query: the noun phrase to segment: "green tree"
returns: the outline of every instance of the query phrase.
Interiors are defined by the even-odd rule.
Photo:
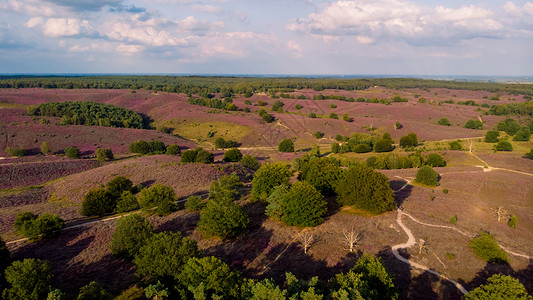
[[[483,124],[481,121],[472,119],[469,119],[465,124],[463,127],[468,129],[472,129],[481,130],[483,129]]]
[[[164,282],[164,279],[168,279],[177,280],[183,266],[189,259],[200,255],[196,242],[182,236],[177,232],[161,232],[153,235],[140,249],[134,260],[137,267],[137,275],[142,278],[145,277],[154,280],[160,280]]]
[[[23,147],[17,148],[12,148],[8,146],[7,148],[6,146],[6,151],[9,156],[14,157],[21,157],[26,155],[26,151]]]
[[[237,236],[245,232],[249,224],[249,218],[247,213],[238,205],[231,200],[232,199],[223,199],[209,200],[207,203],[206,207],[202,210],[198,227],[202,232],[208,236],[216,236],[225,239]]]
[[[281,152],[294,152],[294,144],[291,138],[284,138],[278,145],[278,151]]]
[[[46,141],[44,141],[41,145],[41,152],[43,155],[47,155],[51,153],[51,149],[48,142]]]
[[[164,154],[166,151],[166,147],[164,143],[160,141],[155,140],[151,140],[153,141],[148,142],[149,149],[149,153],[152,154]]]
[[[79,149],[76,147],[66,147],[64,150],[65,154],[68,158],[77,159],[78,159],[81,157],[81,153]]]
[[[206,204],[200,196],[193,195],[188,197],[184,205],[187,210],[191,212],[195,212],[200,211],[204,208]]]
[[[113,212],[116,206],[116,198],[111,195],[107,190],[103,189],[95,189],[97,190],[92,190],[87,193],[82,203],[82,207],[80,213],[85,216],[95,216],[93,215],[103,216],[104,214]]]
[[[452,141],[448,143],[450,148],[450,150],[463,150],[461,143],[458,141]]]
[[[169,145],[166,150],[166,155],[177,155],[181,154],[181,151],[179,145],[173,144],[174,145]]]
[[[179,276],[179,281],[188,291],[188,299],[240,299],[240,291],[242,279],[239,273],[230,270],[229,266],[216,257],[210,256],[211,257],[195,258],[190,258],[183,267],[183,270]],[[200,293],[202,297],[198,298]]]
[[[365,165],[358,165],[345,170],[342,174],[335,188],[337,195],[337,201],[342,205],[354,206],[358,208],[363,209],[375,214],[378,214],[395,209],[395,205],[393,192],[389,185],[388,178],[384,175],[373,170],[372,168]]]
[[[239,162],[242,158],[243,156],[240,150],[236,148],[231,148],[233,149],[227,150],[224,154],[223,161],[226,162]]]
[[[95,281],[91,282],[85,286],[81,287],[78,296],[75,300],[107,300],[111,299],[111,295],[109,295],[99,283]]]
[[[152,186],[153,187],[142,189],[139,197],[139,201],[140,207],[144,210],[150,210],[155,208],[155,213],[161,216],[169,214],[173,211],[174,207],[174,203],[176,200],[176,196],[172,187],[160,184],[156,184]]]
[[[196,160],[194,161],[198,163],[209,164],[214,162],[214,157],[213,153],[210,152],[198,147],[196,150],[197,151],[196,156]]]
[[[107,191],[115,198],[120,198],[123,192],[132,190],[133,184],[131,180],[125,177],[121,176],[117,176],[110,180],[107,184]]]
[[[282,221],[289,226],[312,227],[318,225],[323,222],[323,219],[327,211],[327,203],[322,195],[319,191],[315,189],[312,185],[304,181],[300,181],[293,184],[283,198],[282,214]]]
[[[244,279],[244,283],[242,289],[242,299],[265,300],[279,299],[280,300],[287,299],[287,291],[281,288],[271,279],[265,279],[258,281],[251,279]]]
[[[504,119],[506,120],[501,121],[496,125],[496,129],[500,131],[504,131],[506,133],[511,136],[515,135],[520,129],[520,124],[515,120],[510,118]]]
[[[114,156],[112,150],[110,149],[99,148],[98,150],[97,148],[96,154],[97,160],[102,162],[108,160],[113,160],[114,158]]]
[[[136,197],[133,195],[131,191],[123,191],[121,195],[117,202],[115,210],[115,212],[119,213],[131,211],[139,208],[139,204]]]
[[[318,131],[314,133],[313,136],[318,139],[322,139],[320,138],[324,137],[324,133],[320,131]]]
[[[393,150],[392,143],[392,141],[388,139],[380,138],[382,139],[377,140],[375,144],[374,145],[374,151],[379,153],[380,152],[388,152]]]
[[[418,139],[416,134],[414,133],[410,133],[401,138],[399,143],[401,148],[412,147],[416,147],[418,144]]]
[[[335,154],[338,153],[339,153],[340,149],[340,145],[338,143],[334,143],[332,144],[331,145],[331,152]]]
[[[10,287],[4,290],[3,295],[4,299],[18,299],[23,300],[34,299],[36,300],[46,298],[46,297],[50,291],[50,285],[52,282],[52,277],[51,272],[52,268],[49,262],[47,261],[36,259],[25,259],[21,261],[14,261],[5,271],[5,278]]]
[[[427,164],[432,167],[443,167],[447,164],[446,163],[441,155],[437,153],[430,153],[426,161]]]
[[[159,280],[156,284],[152,284],[145,288],[145,296],[149,299],[157,300],[161,300],[165,298],[165,297],[169,297],[170,293],[169,289],[164,286]]]
[[[133,214],[119,219],[116,223],[115,230],[113,234],[110,246],[112,255],[123,256],[132,259],[139,251],[139,250],[153,234],[153,227],[151,223],[141,216],[137,214]]]
[[[32,241],[54,237],[60,234],[61,231],[64,227],[64,220],[60,218],[56,215],[52,215],[48,213],[44,213],[43,215],[37,217],[31,213],[22,213],[17,215],[15,224],[15,228],[18,232],[23,234],[27,238]],[[31,214],[31,218],[21,221],[25,216],[29,216]]]
[[[268,204],[265,210],[265,214],[271,218],[277,221],[281,221],[283,214],[283,206],[286,194],[288,193],[290,186],[287,184],[281,184],[273,189],[272,193],[270,195],[267,199]]]
[[[507,253],[501,248],[490,233],[484,231],[480,231],[479,235],[470,241],[469,246],[473,249],[477,256],[485,260],[490,263],[508,263],[509,261]]]
[[[438,184],[439,178],[439,174],[435,171],[433,170],[431,166],[427,165],[420,167],[416,174],[415,181],[422,184],[429,186],[437,186]]]
[[[61,300],[65,299],[65,294],[58,289],[57,289],[50,291],[47,296],[46,300]]]
[[[485,137],[484,142],[489,143],[497,143],[498,141],[499,135],[500,135],[499,131],[495,130],[489,130],[485,135]]]
[[[338,119],[338,114],[333,112],[332,112],[329,114],[329,118],[332,119]]]
[[[513,147],[511,143],[505,140],[501,140],[494,146],[494,150],[499,151],[513,151]]]
[[[449,126],[451,125],[449,120],[445,117],[444,117],[440,119],[439,118],[438,124],[441,125],[445,126]]]
[[[508,226],[512,228],[516,228],[517,224],[517,220],[518,222],[516,215],[512,215],[508,222]]]
[[[282,184],[288,184],[290,178],[292,177],[293,173],[286,164],[277,162],[279,163],[267,164],[262,166],[255,172],[254,177],[252,181],[252,195],[257,199],[261,200],[265,200],[269,196],[273,189],[275,187]]]
[[[4,274],[5,269],[12,263],[11,256],[10,258],[10,253],[4,240],[0,238],[0,274]],[[3,288],[2,284],[0,282],[0,288]]]
[[[531,148],[529,152],[524,155],[526,158],[533,159],[533,148]]]
[[[513,141],[530,141],[530,140],[531,133],[529,127],[526,127],[524,126],[517,132],[513,138]]]
[[[257,159],[253,156],[247,154],[243,156],[241,160],[241,164],[245,167],[255,170],[259,169],[260,165],[260,164]]]
[[[147,154],[151,151],[150,146],[148,142],[144,141],[137,140],[129,145],[128,149],[130,153]]]
[[[503,299],[514,300],[529,300],[533,299],[527,292],[523,284],[520,283],[519,280],[507,275],[495,274],[487,279],[487,283],[478,287],[463,296],[465,300],[487,300],[498,299],[505,300]]]
[[[347,122],[351,122],[353,121],[351,117],[346,113],[344,113],[343,116],[343,120]]]
[[[191,149],[183,152],[183,153],[181,156],[181,161],[179,161],[183,164],[184,163],[192,163],[196,162],[197,151]]]
[[[340,167],[334,162],[328,158],[311,157],[309,161],[303,164],[300,168],[300,172],[297,179],[305,181],[309,183],[324,195],[330,195],[334,194],[334,187],[340,175],[341,171]]]

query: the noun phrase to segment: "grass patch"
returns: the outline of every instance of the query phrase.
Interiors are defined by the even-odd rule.
[[[187,139],[195,141],[199,143],[206,142],[214,143],[214,140],[219,137],[229,140],[240,141],[245,136],[251,133],[252,129],[248,126],[231,123],[222,121],[208,122],[199,121],[199,122],[171,120],[164,123],[163,126],[169,127],[174,129],[173,133],[183,137]]]
[[[490,263],[508,263],[509,259],[507,253],[498,245],[493,236],[489,233],[484,231],[480,231],[479,235],[470,241],[469,246],[473,249],[477,256],[486,261]]]
[[[455,254],[451,253],[447,253],[445,254],[446,258],[448,258],[450,260],[454,260],[455,258]]]
[[[3,108],[17,108],[24,109],[28,107],[28,105],[26,105],[18,103],[12,103],[0,102],[0,109]]]
[[[353,215],[364,217],[371,217],[381,215],[379,214],[374,214],[365,210],[349,206],[346,206],[341,208],[340,212],[344,214]]]
[[[46,185],[44,184],[42,185],[35,185],[23,187],[19,187],[10,189],[0,189],[0,196],[6,196],[13,195],[17,195],[29,190],[34,190],[43,188]]]

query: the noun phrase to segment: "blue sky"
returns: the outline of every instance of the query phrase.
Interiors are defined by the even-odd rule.
[[[457,75],[515,75],[520,76],[533,75],[533,1],[456,1],[354,0],[350,1],[298,0],[32,0],[0,0],[0,73],[199,73],[222,74],[350,74]]]

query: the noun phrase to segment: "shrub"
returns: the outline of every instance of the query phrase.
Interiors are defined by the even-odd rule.
[[[393,210],[395,207],[393,192],[389,185],[387,177],[380,173],[376,172],[370,167],[363,165],[358,165],[343,172],[335,187],[335,191],[337,195],[337,201],[342,205],[348,205],[363,209],[375,214],[379,214],[388,211]]]
[[[443,167],[447,164],[446,163],[441,155],[437,153],[432,153],[431,155],[430,153],[427,159],[425,163],[432,167]]]
[[[394,128],[396,129],[400,129],[404,127],[403,126],[400,122],[396,121],[395,124]]]
[[[189,196],[186,201],[184,206],[188,211],[193,212],[201,211],[205,206],[205,202],[203,200],[200,196],[192,195],[193,196]]]
[[[198,227],[202,232],[208,236],[217,236],[224,240],[241,234],[245,232],[249,223],[249,218],[247,214],[243,209],[230,199],[220,199],[215,200],[210,199],[207,203],[206,207],[202,210]]]
[[[244,104],[248,105],[252,105],[252,102],[250,100],[246,100],[245,99]],[[250,96],[251,98],[251,95]]]
[[[340,145],[338,143],[335,143],[331,144],[331,152],[334,153],[339,153],[340,149]]]
[[[342,119],[343,117],[343,120],[347,122],[351,122],[353,121],[351,117],[346,113],[344,113]]]
[[[457,217],[458,216],[454,215],[450,218],[450,223],[452,224],[456,224],[457,222]]]
[[[210,164],[214,162],[214,154],[201,148],[197,149],[196,158],[195,162],[200,163],[206,164]]]
[[[224,138],[220,137],[215,140],[215,148],[220,149],[233,148],[237,147],[237,143],[231,140],[225,140]]]
[[[399,143],[401,148],[411,147],[415,147],[418,145],[418,141],[417,136],[415,133],[409,133],[401,138]]]
[[[228,150],[224,153],[223,161],[226,162],[239,162],[242,158],[243,156],[239,149],[235,148]]]
[[[107,213],[111,213],[114,211],[116,204],[116,198],[110,193],[104,189],[95,189],[97,190],[92,190],[87,193],[82,203],[82,207],[80,213],[85,216],[93,216],[95,215],[102,216]]]
[[[452,141],[448,143],[449,145],[450,150],[463,150],[461,143],[458,141]]]
[[[243,156],[241,160],[241,164],[245,167],[255,170],[259,169],[260,165],[257,159],[253,156],[247,154]]]
[[[445,126],[449,126],[451,125],[449,120],[445,117],[444,117],[440,119],[439,118],[438,124],[441,125]]]
[[[8,146],[6,149],[7,154],[12,157],[21,157],[26,155],[26,151],[23,147],[17,148],[12,148]]]
[[[64,150],[65,154],[68,158],[77,159],[78,159],[81,157],[81,153],[79,149],[76,147],[66,147]]]
[[[36,259],[25,259],[20,261],[14,261],[5,271],[5,279],[11,287],[7,288],[3,293],[4,299],[21,299],[34,300],[45,299],[50,290],[50,286],[52,282],[51,265],[48,261]]]
[[[378,153],[383,152],[388,152],[393,150],[392,143],[393,142],[389,139],[382,138],[378,140],[377,140],[375,144],[374,145],[374,151]]]
[[[196,151],[191,149],[192,150],[188,150],[184,151],[181,157],[181,163],[192,163],[196,161],[196,156],[197,152]]]
[[[166,147],[164,143],[160,141],[154,140],[153,140],[149,142],[149,149],[150,149],[149,153],[152,154],[164,154],[166,151]]]
[[[252,112],[251,111],[249,107],[244,107],[243,110],[243,112],[248,113]]]
[[[481,130],[483,129],[483,124],[481,121],[472,119],[469,119],[465,124],[463,127],[468,129],[472,129]]]
[[[44,155],[49,155],[47,154],[51,153],[51,149],[48,142],[46,141],[44,141],[41,145],[40,150],[41,148],[41,153]]]
[[[318,131],[314,133],[313,136],[318,139],[322,139],[320,138],[324,137],[324,133],[320,131]]]
[[[239,194],[238,188],[244,186],[235,172],[230,175],[226,175],[219,178],[218,181],[212,181],[209,188],[209,198],[217,200],[228,199],[232,201],[237,199],[240,193]]]
[[[524,285],[520,283],[520,281],[508,275],[496,274],[487,279],[487,283],[478,287],[463,296],[465,300],[474,300],[497,299],[531,300]]]
[[[284,105],[284,103],[279,100],[276,100],[272,107],[273,112],[274,111],[278,111],[278,109],[282,108]]]
[[[111,295],[108,294],[98,282],[94,281],[93,281],[88,284],[88,285],[81,287],[78,296],[75,300],[107,300],[111,299]]]
[[[318,225],[323,222],[323,218],[327,211],[327,204],[320,192],[317,190],[310,184],[304,181],[300,181],[293,184],[283,199],[283,205],[282,209],[283,213],[282,220],[285,224],[291,226],[310,227]]]
[[[116,176],[116,177],[109,181],[107,185],[107,190],[113,197],[118,199],[122,194],[125,191],[130,191],[132,190],[133,184],[131,180],[125,177],[121,176]]]
[[[510,118],[504,119],[506,120],[501,121],[496,125],[496,129],[500,131],[503,131],[509,135],[515,135],[520,129],[520,124],[515,120]]]
[[[332,119],[338,119],[338,115],[336,113],[332,112],[329,114],[329,118]]]
[[[498,245],[493,236],[489,233],[484,231],[480,231],[479,235],[470,241],[469,246],[473,249],[477,256],[485,260],[490,263],[508,263],[509,261],[507,253]]]
[[[265,114],[263,114],[262,117],[263,121],[267,123],[271,123],[275,120],[273,116],[267,113]]]
[[[334,187],[340,175],[341,171],[340,167],[336,163],[331,160],[327,158],[311,157],[309,161],[303,164],[300,168],[300,174],[298,175],[298,179],[309,183],[324,195],[330,195],[334,194]]]
[[[252,181],[252,195],[257,199],[261,200],[265,200],[269,196],[273,189],[275,187],[282,184],[288,184],[289,180],[293,173],[286,164],[280,163],[275,163],[273,164],[267,164],[262,166],[255,172],[254,177]]]
[[[169,214],[173,211],[174,207],[174,203],[176,200],[176,196],[173,189],[169,186],[165,186],[161,184],[156,184],[151,187],[143,189],[140,194],[139,200],[140,206],[143,210],[148,210],[156,208],[155,213],[159,215],[165,215]]]
[[[508,226],[512,228],[516,228],[517,224],[517,219],[516,215],[512,215],[508,222]]]
[[[443,189],[443,194],[448,194],[449,193],[448,189],[444,188],[446,189]]]
[[[96,150],[96,154],[97,160],[102,162],[108,160],[112,160],[115,158],[111,149],[106,149],[100,148]]]
[[[303,106],[299,104],[296,104],[295,107],[295,109],[299,110],[303,108]]]
[[[20,233],[31,241],[36,241],[44,238],[44,239],[53,237],[59,235],[61,231],[64,227],[64,220],[60,218],[56,215],[53,215],[46,213],[40,216],[35,215],[30,212],[24,212],[16,215],[14,227],[16,231]]]
[[[147,154],[150,152],[150,146],[148,142],[144,141],[137,140],[137,141],[130,143],[128,149],[130,153]]]
[[[530,131],[529,127],[522,127],[515,135],[513,138],[513,141],[530,141],[531,132]]]
[[[278,145],[278,151],[281,152],[294,152],[294,144],[291,138],[284,138]]]
[[[513,147],[511,143],[505,140],[501,140],[503,141],[499,141],[494,147],[494,150],[497,151],[513,151]]]
[[[435,171],[428,165],[427,165],[420,167],[416,174],[415,181],[424,185],[431,186],[437,186],[438,184],[439,178],[439,174]]]
[[[196,242],[184,237],[178,232],[163,232],[154,234],[139,250],[139,254],[135,257],[134,262],[137,267],[137,275],[142,278],[143,277],[153,280],[158,280],[166,278],[171,278],[177,280],[183,266],[189,259],[200,255]]]
[[[174,145],[169,145],[166,150],[166,155],[177,155],[181,154],[181,151],[179,145],[173,144]]]
[[[526,158],[533,159],[533,148],[531,148],[529,152],[524,155]]]
[[[310,113],[309,116],[311,118],[317,118],[317,114],[315,113]]]
[[[116,223],[115,230],[112,237],[110,248],[113,255],[122,256],[128,258],[132,258],[138,254],[139,250],[153,234],[153,227],[151,223],[141,216],[137,214],[133,214],[119,219]]]
[[[499,135],[500,135],[499,131],[495,130],[489,130],[485,135],[485,137],[484,142],[489,143],[497,143],[498,141]]]
[[[281,221],[283,214],[283,207],[284,199],[289,190],[289,184],[282,184],[275,187],[270,195],[267,199],[268,204],[265,210],[265,214],[271,218],[277,221]]]
[[[366,144],[358,144],[353,147],[353,152],[358,153],[366,153],[372,151],[372,147],[370,145]],[[392,145],[391,146],[392,148]]]
[[[131,191],[123,191],[120,197],[117,202],[116,209],[115,207],[115,212],[120,213],[134,210],[139,208],[139,204],[136,198],[132,193]]]

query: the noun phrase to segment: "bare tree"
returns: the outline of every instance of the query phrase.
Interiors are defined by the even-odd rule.
[[[419,241],[419,249],[418,254],[421,254],[423,250],[424,251],[428,251],[429,250],[428,245],[424,239],[420,238]]]
[[[492,209],[492,213],[496,215],[497,217],[498,222],[500,222],[502,220],[508,219],[510,215],[509,214],[503,207],[504,206],[500,206],[495,209]]]
[[[348,246],[348,250],[351,252],[353,252],[356,245],[360,238],[360,233],[356,232],[354,228],[353,228],[349,231],[343,230],[344,238],[345,236],[345,241]]]
[[[304,249],[304,253],[307,254],[307,250],[316,242],[316,237],[314,233],[309,231],[305,231],[301,233],[299,239]]]

